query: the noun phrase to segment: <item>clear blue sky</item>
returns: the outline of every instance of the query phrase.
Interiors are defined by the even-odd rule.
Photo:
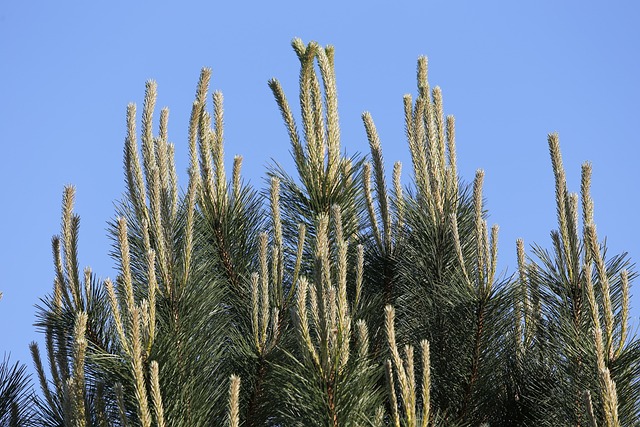
[[[501,268],[509,274],[514,271],[516,237],[550,247],[549,231],[555,227],[554,189],[546,141],[548,132],[559,131],[571,191],[579,190],[580,165],[585,159],[594,162],[593,191],[599,235],[607,235],[611,253],[628,251],[635,260],[640,259],[640,236],[638,195],[640,148],[638,127],[640,115],[640,7],[635,1],[469,1],[365,2],[344,0],[315,2],[157,2],[3,1],[0,7],[0,87],[1,207],[0,286],[0,350],[29,363],[27,344],[39,338],[33,327],[35,302],[51,290],[53,277],[50,237],[59,232],[61,195],[64,184],[73,183],[77,188],[76,210],[81,216],[80,261],[104,277],[114,275],[105,223],[114,216],[113,202],[121,197],[124,188],[121,162],[127,102],[142,104],[145,79],[157,79],[159,90],[158,105],[170,107],[169,136],[175,144],[181,183],[186,183],[187,145],[187,120],[201,66],[213,68],[212,88],[225,94],[226,156],[245,155],[244,174],[260,187],[266,164],[273,158],[290,167],[288,138],[266,82],[272,76],[280,79],[291,101],[297,98],[298,61],[289,45],[293,36],[335,46],[343,146],[351,153],[368,151],[360,114],[370,110],[380,133],[387,164],[400,159],[409,173],[409,158],[403,130],[402,95],[415,92],[415,66],[418,55],[428,55],[431,84],[442,86],[446,113],[456,115],[459,171],[470,182],[477,167],[486,170],[485,187],[491,223],[499,223]],[[635,291],[633,315],[640,314],[640,293]]]

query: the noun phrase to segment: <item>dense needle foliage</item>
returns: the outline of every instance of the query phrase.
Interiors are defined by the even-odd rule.
[[[148,81],[138,136],[136,105],[128,105],[124,163],[126,192],[110,225],[118,277],[103,279],[77,264],[79,218],[73,211],[75,193],[73,187],[64,188],[61,233],[52,240],[55,272],[53,292],[41,300],[36,326],[45,336],[44,358],[37,344],[31,346],[40,392],[34,393],[22,367],[4,362],[0,368],[0,426],[94,427],[121,426],[395,426],[628,426],[640,424],[640,345],[629,329],[629,285],[636,275],[626,254],[610,257],[596,232],[590,188],[591,165],[583,164],[580,194],[568,192],[557,134],[547,137],[555,180],[558,228],[551,233],[553,248],[533,247],[527,256],[524,241],[517,241],[518,269],[511,277],[497,276],[498,226],[488,226],[482,191],[484,172],[479,169],[469,186],[457,174],[454,117],[444,115],[441,89],[428,84],[426,57],[417,60],[418,95],[404,97],[406,137],[412,160],[410,185],[401,185],[402,164],[396,162],[388,185],[382,148],[371,114],[362,115],[371,155],[347,157],[341,145],[333,48],[295,40],[291,43],[300,61],[299,115],[295,114],[278,80],[268,81],[289,137],[296,170],[293,174],[275,165],[268,170],[268,188],[261,192],[246,184],[241,177],[242,157],[236,157],[229,172],[224,162],[223,96],[217,91],[209,98],[210,70],[202,69],[188,128],[190,163],[186,187],[180,188],[167,129],[168,109],[161,110],[157,134],[153,130],[157,84]]]

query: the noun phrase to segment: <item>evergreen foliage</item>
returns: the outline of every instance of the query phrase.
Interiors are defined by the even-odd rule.
[[[553,248],[533,247],[527,256],[524,241],[517,241],[518,271],[512,276],[497,276],[498,226],[488,226],[482,191],[484,171],[478,169],[472,184],[466,184],[457,174],[454,117],[444,115],[441,89],[428,85],[426,57],[419,58],[417,70],[418,96],[404,96],[406,137],[412,160],[410,185],[401,185],[402,164],[395,163],[389,187],[380,141],[371,114],[361,116],[371,149],[369,157],[346,156],[341,145],[333,48],[295,39],[292,44],[300,62],[300,125],[278,80],[268,81],[289,136],[296,172],[292,175],[276,164],[268,170],[269,188],[263,193],[246,184],[241,177],[242,157],[235,157],[230,176],[224,162],[223,95],[215,91],[208,106],[211,70],[202,69],[188,128],[190,163],[186,189],[180,191],[174,160],[174,146],[168,141],[168,109],[161,110],[157,135],[152,131],[156,97],[156,82],[147,82],[138,143],[136,105],[127,106],[127,131],[124,150],[125,195],[110,226],[118,277],[103,280],[77,264],[79,218],[73,211],[75,190],[68,186],[63,193],[61,233],[52,240],[55,274],[53,291],[39,303],[36,326],[45,336],[44,362],[36,343],[31,348],[41,391],[34,394],[22,367],[0,364],[0,425],[62,427],[337,426],[631,426],[640,424],[640,345],[629,329],[629,285],[637,275],[627,255],[609,256],[595,229],[590,191],[591,164],[583,164],[580,194],[568,192],[557,134],[548,137],[556,188],[558,229],[551,233]]]
[[[29,378],[26,373],[26,366],[19,363],[11,364],[8,357],[6,355],[0,364],[0,426],[14,427],[15,426],[30,425],[35,418],[35,412],[31,405],[33,392]]]

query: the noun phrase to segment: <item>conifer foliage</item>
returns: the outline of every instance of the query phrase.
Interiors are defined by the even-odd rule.
[[[276,165],[267,170],[269,187],[263,193],[246,184],[241,175],[242,157],[236,156],[229,172],[224,160],[223,94],[209,95],[211,70],[202,69],[188,126],[189,166],[186,187],[180,187],[168,131],[168,109],[162,109],[154,132],[156,83],[147,82],[139,136],[136,105],[127,106],[124,154],[125,194],[110,225],[118,277],[102,279],[78,265],[79,218],[74,212],[75,188],[64,188],[60,234],[52,239],[55,272],[53,292],[40,301],[36,326],[44,335],[45,349],[31,345],[40,392],[33,393],[22,368],[4,362],[0,369],[0,425],[61,427],[348,426],[628,426],[640,424],[640,347],[629,326],[630,284],[636,275],[626,254],[610,257],[596,231],[590,187],[591,164],[583,164],[580,194],[569,193],[556,133],[548,138],[555,183],[558,229],[551,232],[552,249],[534,245],[527,256],[524,241],[517,240],[518,270],[511,276],[497,274],[498,226],[489,226],[482,191],[484,171],[478,170],[470,186],[457,175],[454,117],[444,115],[442,90],[428,85],[426,57],[417,61],[418,96],[404,96],[405,130],[412,161],[409,186],[401,184],[402,165],[396,162],[388,185],[381,143],[371,113],[361,115],[371,155],[347,157],[341,143],[333,47],[294,40],[292,44],[300,63],[299,114],[295,113],[278,80],[268,81],[288,134],[295,166],[293,174]]]

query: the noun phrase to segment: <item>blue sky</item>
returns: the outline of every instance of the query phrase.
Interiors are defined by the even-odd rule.
[[[369,110],[378,126],[389,171],[393,161],[402,160],[407,181],[410,162],[403,128],[402,95],[415,92],[415,68],[418,55],[428,55],[430,82],[443,88],[445,112],[456,116],[459,172],[469,182],[477,168],[485,169],[485,194],[491,222],[500,224],[500,267],[509,275],[515,270],[515,238],[550,247],[549,233],[555,226],[554,190],[546,140],[548,132],[559,131],[570,191],[578,191],[581,162],[593,161],[593,191],[599,235],[607,236],[611,254],[627,250],[636,261],[640,256],[637,185],[640,180],[640,142],[637,129],[640,116],[640,6],[634,1],[424,1],[417,2],[333,1],[311,2],[156,2],[4,1],[0,6],[0,180],[3,184],[1,204],[0,290],[5,296],[0,302],[0,350],[30,364],[27,343],[41,337],[33,330],[34,304],[51,289],[53,277],[50,237],[59,232],[61,194],[65,183],[77,186],[76,212],[81,216],[80,261],[103,277],[114,275],[105,223],[114,216],[113,202],[123,195],[122,150],[125,132],[125,109],[128,102],[142,103],[145,80],[158,80],[158,106],[170,107],[169,136],[175,144],[180,182],[186,182],[188,116],[201,66],[213,68],[212,88],[225,93],[226,156],[245,155],[244,176],[259,187],[267,164],[274,159],[291,169],[287,135],[266,82],[277,76],[292,101],[297,97],[298,61],[289,45],[293,36],[335,46],[343,147],[350,153],[368,151],[360,114]],[[632,300],[634,317],[640,315],[640,292]]]

